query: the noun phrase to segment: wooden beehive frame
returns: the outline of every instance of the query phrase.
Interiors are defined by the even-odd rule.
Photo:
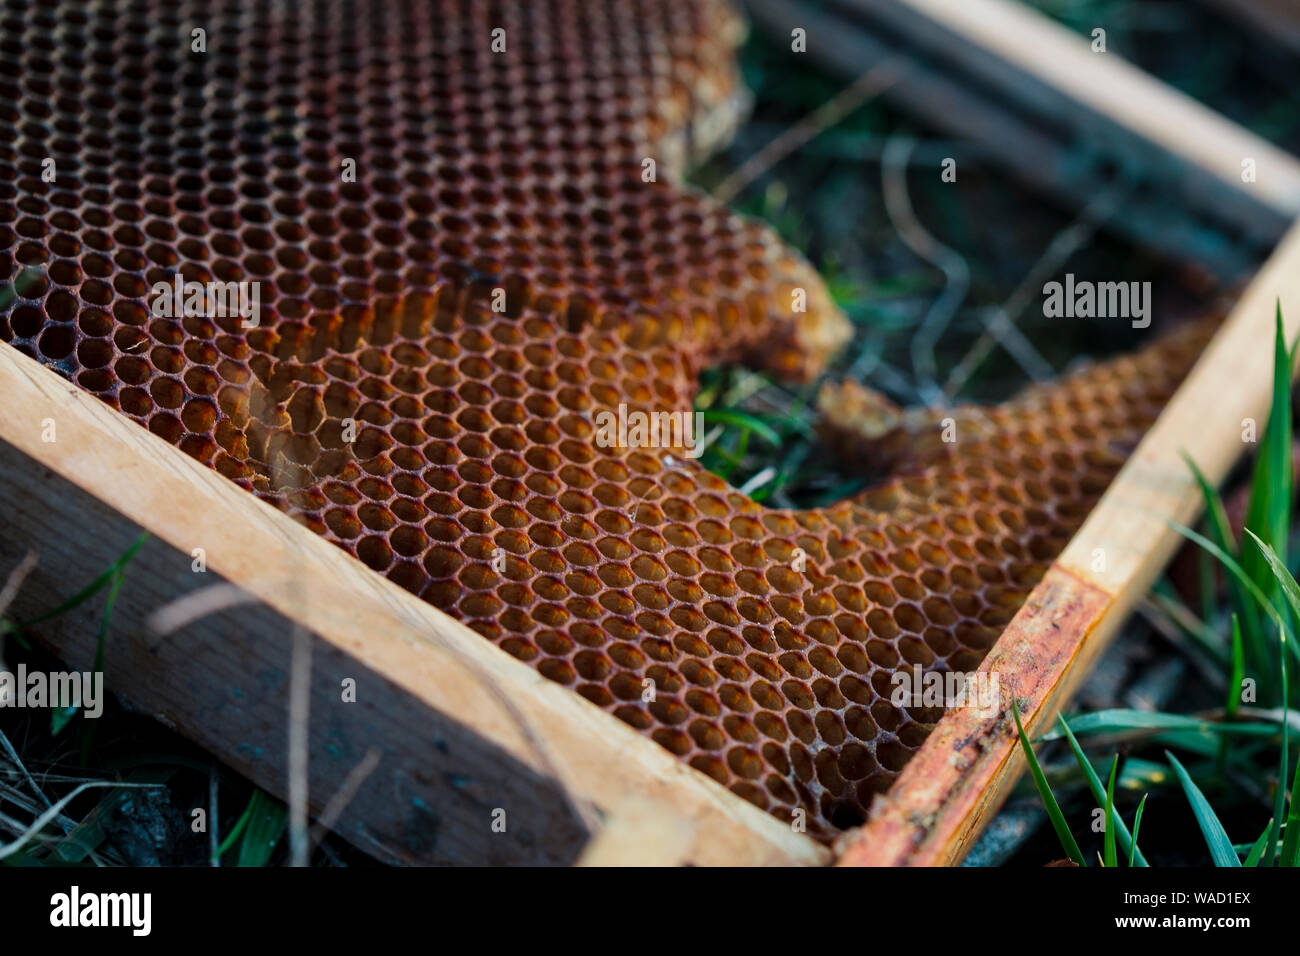
[[[264,787],[284,796],[291,650],[296,628],[312,635],[308,783],[312,809],[320,813],[372,754],[379,758],[334,824],[336,831],[383,859],[407,862],[572,862],[605,813],[656,814],[669,824],[631,830],[660,835],[671,862],[711,864],[826,863],[831,853],[685,765],[648,739],[507,654],[11,347],[0,344],[0,473],[6,493],[0,561],[12,566],[29,547],[41,560],[13,611],[21,618],[68,594],[116,559],[142,527],[152,535],[132,562],[105,662],[108,685],[131,704],[170,723]],[[1300,324],[1300,235],[1292,233],[1261,271],[1209,349],[1087,522],[999,640],[983,667],[1001,672],[1003,694],[1017,693],[1031,730],[1049,721],[1175,547],[1166,520],[1191,520],[1198,495],[1180,453],[1190,453],[1212,480],[1220,480],[1243,449],[1221,439],[1267,408],[1273,302],[1293,303],[1289,321]],[[947,715],[843,856],[846,863],[948,863],[960,858],[1021,768],[1005,715],[985,720],[969,710]],[[992,0],[905,0],[972,43],[982,45],[980,9],[1007,29],[1046,30],[1052,43],[1026,44],[1015,65],[1071,96],[1088,94],[1094,111],[1142,101],[1149,109],[1116,115],[1116,121],[1224,180],[1239,167],[1243,147],[1270,160],[1263,200],[1293,216],[1300,165],[1137,72],[1092,59],[1099,74],[1075,90],[1058,72],[1060,45],[1080,42],[1012,5]],[[184,596],[200,603],[218,578],[247,596],[248,603],[212,608],[164,637],[149,627],[150,614]],[[43,640],[74,667],[89,668],[95,649],[89,610],[77,610],[43,630]],[[348,678],[356,682],[357,700],[345,701],[339,689]],[[195,548],[202,548],[208,573],[192,571]],[[1105,554],[1105,571],[1094,571],[1096,548]],[[594,859],[618,858],[606,847]]]

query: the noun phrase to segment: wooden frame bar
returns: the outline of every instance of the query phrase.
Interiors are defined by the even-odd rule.
[[[798,26],[808,30],[810,57],[847,79],[882,61],[895,61],[898,79],[883,96],[949,134],[979,143],[1020,179],[1072,206],[1085,207],[1105,191],[1119,169],[1134,186],[1125,197],[1123,214],[1108,219],[1108,227],[1173,256],[1194,260],[1230,279],[1242,277],[1277,243],[1300,211],[1300,161],[1125,61],[1118,53],[1093,53],[1087,40],[1015,0],[833,0],[815,9],[793,0],[745,0],[757,24],[779,39]],[[1185,215],[1170,219],[1168,198],[1197,214],[1211,228],[1187,230]],[[1242,182],[1242,160],[1255,160],[1255,182]]]
[[[834,6],[863,13],[901,32],[927,50],[962,68],[1036,116],[1072,127],[1093,144],[1162,174],[1160,183],[1190,203],[1213,210],[1245,233],[1275,241],[1300,213],[1300,160],[1136,67],[1115,53],[1095,53],[1087,40],[1016,0],[831,0]],[[1242,180],[1242,160],[1255,159],[1257,178],[1249,184]]]

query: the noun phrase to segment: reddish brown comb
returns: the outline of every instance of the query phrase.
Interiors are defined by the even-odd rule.
[[[0,277],[17,281],[17,298],[0,313],[0,336],[243,486],[274,502],[375,569],[466,622],[508,652],[640,729],[698,769],[786,820],[805,810],[810,833],[857,821],[925,739],[939,712],[890,703],[897,669],[973,670],[1173,390],[1207,333],[1204,325],[1135,357],[1083,372],[995,409],[953,411],[957,442],[941,442],[924,427],[861,435],[866,399],[849,387],[832,405],[834,432],[850,451],[889,455],[896,476],[851,501],[809,512],[765,509],[669,447],[609,447],[596,440],[600,413],[688,413],[701,367],[741,360],[789,377],[812,373],[848,333],[813,271],[770,232],[674,182],[685,161],[729,132],[742,99],[733,60],[740,22],[721,1],[293,4],[3,1],[0,5],[0,121],[17,134],[0,147]],[[158,315],[154,287],[181,282],[258,283],[256,325],[237,315]]]

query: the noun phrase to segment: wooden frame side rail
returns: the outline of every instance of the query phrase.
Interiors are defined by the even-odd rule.
[[[1001,94],[1042,118],[1071,125],[1091,141],[1163,173],[1162,181],[1186,201],[1214,210],[1244,232],[1275,241],[1300,213],[1300,160],[1130,63],[1117,53],[1095,53],[1087,40],[1017,0],[831,0],[835,5],[864,12],[898,29],[936,55],[961,65]],[[1251,183],[1242,181],[1242,161],[1255,161],[1257,177]]]
[[[756,23],[780,42],[796,27],[807,30],[809,55],[841,77],[852,78],[888,60],[896,80],[883,94],[898,106],[964,142],[970,142],[1019,179],[1071,207],[1091,209],[1112,230],[1174,257],[1196,261],[1227,279],[1247,275],[1300,215],[1300,160],[1129,63],[1115,52],[1093,53],[1088,40],[1015,0],[833,0],[813,8],[796,0],[744,0]],[[1256,179],[1244,183],[1242,162],[1254,160]],[[1188,229],[1185,209],[1212,227]],[[1104,212],[1122,200],[1122,215]]]
[[[1045,730],[1139,599],[1145,594],[1182,539],[1168,522],[1190,523],[1199,512],[1202,498],[1183,454],[1195,461],[1211,482],[1219,483],[1242,452],[1243,419],[1254,418],[1262,435],[1271,393],[1274,319],[1277,301],[1282,302],[1289,342],[1300,329],[1300,226],[1295,226],[1253,281],[1193,370],[1086,521],[997,642],[979,671],[998,677],[1002,711],[989,717],[971,709],[949,711],[888,793],[873,806],[871,819],[852,839],[840,862],[852,865],[935,865],[959,862],[1025,767],[1009,709],[1015,695],[1029,733]]]

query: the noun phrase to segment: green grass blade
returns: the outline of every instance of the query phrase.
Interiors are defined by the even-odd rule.
[[[1214,619],[1214,608],[1200,619],[1181,601],[1166,578],[1161,578],[1148,596],[1148,600],[1160,611],[1170,618],[1171,622],[1217,667],[1226,668],[1230,662],[1230,651],[1229,642],[1203,621]],[[1205,550],[1196,550],[1197,560],[1213,569],[1215,565],[1214,559]],[[1212,580],[1204,588],[1213,596],[1214,585]]]
[[[1137,841],[1147,796],[1145,793],[1140,801],[1136,812],[1131,845],[1129,849],[1128,860],[1128,865],[1130,868],[1134,866],[1134,852],[1137,846]]]
[[[1245,588],[1250,595],[1278,626],[1282,628],[1286,626],[1280,613],[1275,605],[1264,593],[1256,583],[1245,571],[1240,563],[1216,544],[1193,530],[1170,520],[1169,526],[1215,556]]]
[[[287,822],[287,808],[258,789],[252,795],[257,804],[251,810],[241,843],[237,865],[243,867],[261,867],[266,865],[285,830]]]
[[[1263,722],[1235,723],[1212,721],[1185,715],[1114,708],[1074,716],[1067,721],[1075,735],[1145,732],[1155,733],[1172,732],[1270,737],[1275,736],[1278,731],[1276,724]],[[1059,729],[1042,734],[1041,741],[1060,739],[1064,735]]]
[[[1279,863],[1285,867],[1295,867],[1300,861],[1300,808],[1297,804],[1297,797],[1300,793],[1300,762],[1297,762],[1296,775],[1292,782],[1290,803],[1287,816],[1286,831]],[[1278,781],[1278,791],[1275,802],[1275,820],[1280,820],[1284,787],[1289,761],[1288,679],[1285,654],[1283,652],[1281,675],[1283,691],[1283,740]],[[1268,863],[1271,863],[1278,836],[1276,822],[1267,852]],[[1283,634],[1281,639],[1284,643],[1287,638]]]
[[[1118,764],[1118,754],[1112,761],[1106,793],[1104,844],[1103,856],[1104,866],[1112,868],[1117,867],[1116,846],[1116,837],[1114,823],[1115,814],[1114,807],[1114,791],[1116,775]]]
[[[1169,526],[1216,557],[1247,590],[1263,609],[1276,619],[1281,619],[1278,610],[1267,598],[1256,583],[1244,570],[1238,561],[1217,544],[1189,528],[1176,522],[1168,521]]]
[[[1244,531],[1256,545],[1256,550],[1265,562],[1275,583],[1295,615],[1300,619],[1300,587],[1275,549],[1248,528]]]
[[[1232,721],[1239,710],[1244,676],[1244,649],[1239,614],[1234,613],[1231,618],[1232,639],[1231,652],[1231,670],[1225,703],[1226,720]],[[1229,755],[1230,738],[1225,735],[1220,738],[1217,772],[1221,779],[1225,774]]]
[[[1241,862],[1217,816],[1199,788],[1192,779],[1183,766],[1172,753],[1166,751],[1166,755],[1177,774],[1204,836],[1216,866],[1221,867],[1241,867]]]
[[[1065,720],[1064,715],[1058,715],[1059,722],[1078,763],[1088,782],[1091,793],[1098,802],[1104,801],[1104,790],[1100,780],[1081,748]],[[1136,840],[1131,837],[1124,822],[1117,817],[1115,823],[1117,838],[1121,846],[1131,856],[1137,867],[1147,867],[1148,864],[1144,856],[1137,847]]]
[[[1285,867],[1295,867],[1300,865],[1300,806],[1297,801],[1300,791],[1300,762],[1298,762],[1291,788],[1291,796],[1286,824],[1285,833],[1279,864]],[[1278,787],[1281,789],[1281,780]]]
[[[55,618],[80,605],[111,583],[120,570],[130,561],[149,536],[148,532],[143,532],[119,559],[86,587],[51,610],[21,622],[0,621],[0,635],[18,632],[32,625]]]
[[[1232,625],[1232,666],[1227,698],[1225,702],[1225,712],[1229,718],[1234,717],[1238,711],[1241,701],[1242,685],[1244,678],[1244,652],[1241,629],[1238,615],[1234,614],[1231,621]]]
[[[125,569],[146,536],[142,536],[112,567],[108,584],[108,591],[98,633],[97,648],[91,673],[102,673],[104,668],[104,646],[114,605],[125,575]],[[69,705],[54,709],[51,714],[51,734],[57,737],[79,710],[79,706]],[[84,767],[88,762],[89,752],[93,739],[93,724],[87,722],[83,731],[81,751],[81,763]],[[86,595],[86,600],[99,589],[92,583],[93,590]]]
[[[1208,481],[1192,459],[1184,454],[1184,458],[1200,489],[1204,501],[1206,520],[1212,539],[1225,554],[1240,555],[1236,539],[1232,531],[1221,496]],[[1245,645],[1251,647],[1253,660],[1260,661],[1265,653],[1263,635],[1258,619],[1258,613],[1248,600],[1249,593],[1237,576],[1228,574],[1226,580],[1231,605],[1241,620],[1244,631]]]
[[[706,409],[702,412],[705,423],[718,423],[742,429],[747,433],[751,431],[775,447],[779,447],[782,442],[779,434],[769,424],[754,416],[745,412],[733,409]]]
[[[1292,436],[1290,356],[1287,351],[1279,299],[1275,316],[1274,375],[1271,406],[1261,448],[1253,471],[1251,493],[1245,523],[1246,530],[1263,538],[1285,562],[1290,523],[1292,492],[1291,446]],[[1259,581],[1262,568],[1258,558],[1243,554],[1243,566],[1252,579]]]
[[[1151,743],[1179,751],[1183,751],[1203,757],[1217,759],[1220,749],[1221,737],[1217,738],[1202,734],[1183,732],[1167,732],[1151,737]]]
[[[93,665],[93,673],[104,674],[105,650],[111,617],[119,591],[126,576],[127,565],[124,561],[109,587],[97,637],[96,652]],[[83,767],[88,766],[93,749],[98,721],[83,721],[80,734],[80,762]]]
[[[1187,454],[1183,452],[1183,457],[1193,474],[1201,491],[1205,506],[1205,513],[1208,526],[1212,533],[1214,542],[1228,552],[1235,552],[1237,547],[1221,496],[1208,481],[1197,465]]]
[[[1291,357],[1286,348],[1279,300],[1276,311],[1273,388],[1269,417],[1253,470],[1250,499],[1243,529],[1269,546],[1286,567],[1294,481],[1292,471]],[[1263,629],[1244,619],[1249,669],[1260,682],[1262,694],[1272,698],[1277,693],[1271,677],[1271,656]],[[1280,583],[1275,574],[1269,574],[1267,556],[1263,552],[1245,548],[1244,541],[1240,561],[1244,571],[1281,610],[1278,598]],[[1285,623],[1285,629],[1291,632],[1297,619],[1292,611]]]
[[[1245,867],[1254,867],[1259,866],[1266,845],[1270,842],[1270,838],[1272,834],[1274,820],[1270,819],[1263,832],[1250,850],[1243,865]]]
[[[1284,646],[1287,640],[1285,632],[1279,631],[1279,653],[1282,706],[1282,740],[1280,758],[1280,766],[1273,810],[1273,823],[1263,862],[1264,867],[1272,865],[1279,837],[1285,794],[1284,783],[1286,779],[1289,760],[1289,728],[1288,709],[1289,685],[1286,650]]]
[[[1218,611],[1217,588],[1217,566],[1209,554],[1203,550],[1197,549],[1196,554],[1197,580],[1197,591],[1200,602],[1200,618],[1201,622],[1213,620]]]
[[[260,791],[254,790],[244,810],[229,833],[220,843],[212,860],[213,865],[219,865],[220,859],[234,843],[244,830],[257,806],[257,795]]]
[[[1116,782],[1117,793],[1127,791],[1139,796],[1145,790],[1167,783],[1172,778],[1167,763],[1147,760],[1130,755],[1122,764]],[[1054,789],[1086,784],[1087,780],[1072,758],[1068,763],[1054,766],[1044,765],[1044,775]],[[1108,768],[1104,761],[1091,760],[1095,774],[1104,774]],[[1025,790],[1030,785],[1026,777]],[[1127,852],[1127,847],[1121,847],[1121,852]],[[1035,738],[1035,744],[1043,738]]]
[[[1087,867],[1086,862],[1070,830],[1062,812],[1048,784],[1028,738],[1022,726],[1017,704],[1013,697],[1012,710],[1021,745],[1036,787],[1062,847],[1069,858],[1082,867]]]

